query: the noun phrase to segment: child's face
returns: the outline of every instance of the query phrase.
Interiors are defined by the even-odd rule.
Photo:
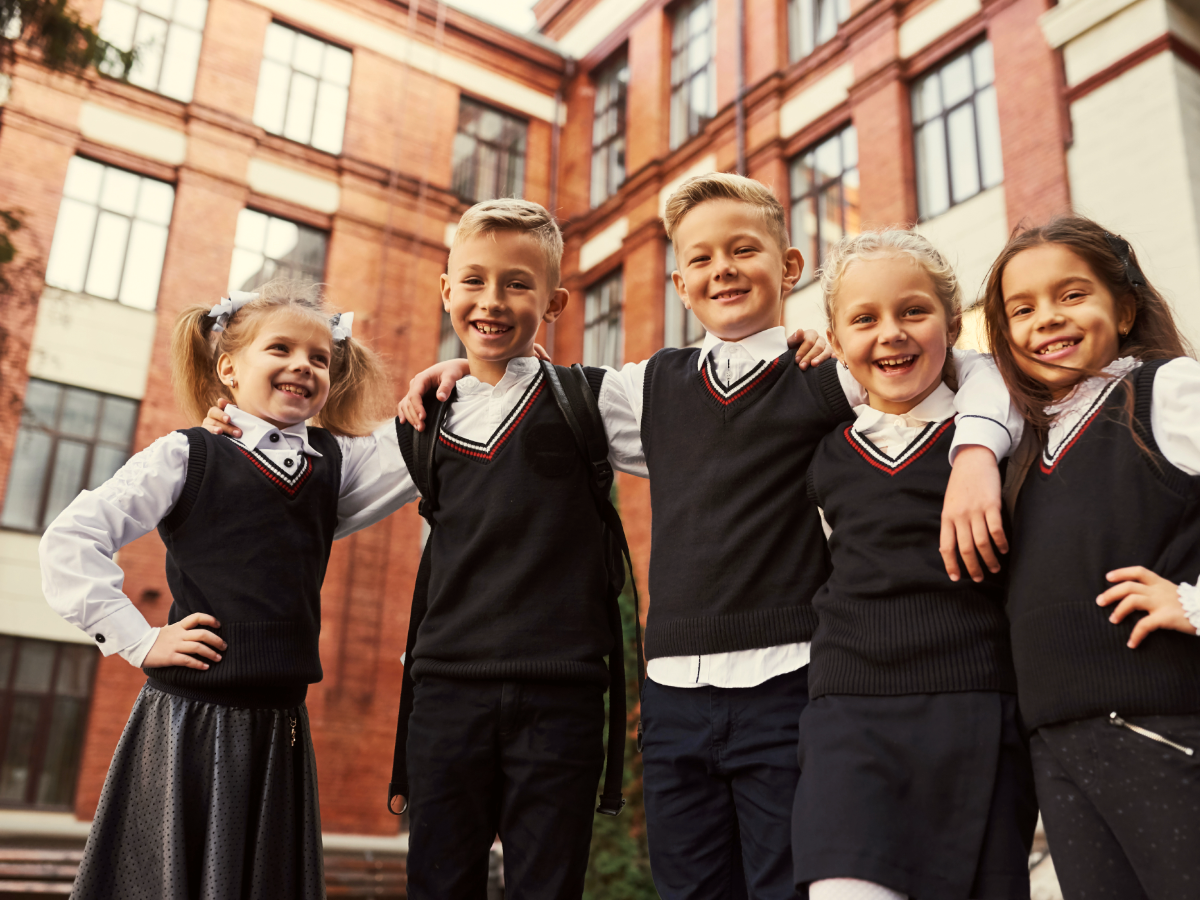
[[[450,255],[448,271],[440,280],[444,308],[449,312],[454,329],[466,349],[473,375],[485,377],[475,369],[498,370],[500,377],[509,359],[533,355],[533,344],[540,324],[553,322],[565,306],[569,292],[549,283],[545,252],[531,235],[515,231],[500,231],[466,238],[456,245]]]
[[[736,341],[780,324],[783,299],[799,279],[803,266],[801,252],[794,248],[782,249],[768,228],[761,212],[749,204],[734,200],[721,199],[703,202],[686,214],[673,233],[679,268],[672,276],[677,291],[685,306],[693,311],[707,331],[725,341]]]
[[[1001,280],[1009,337],[1017,366],[1025,373],[1048,386],[1056,398],[1071,389],[1084,373],[1100,370],[1118,357],[1119,331],[1131,328],[1135,311],[1129,303],[1119,307],[1111,291],[1080,256],[1061,244],[1047,243],[1020,252],[1007,263]]]
[[[217,363],[218,374],[224,383],[236,382],[231,389],[235,404],[242,410],[282,428],[302,422],[316,415],[327,402],[330,387],[329,370],[332,353],[331,330],[305,316],[283,308],[263,315],[253,340],[235,354],[222,354]]]
[[[851,373],[868,392],[870,406],[887,413],[906,413],[932,393],[941,382],[944,364],[952,339],[946,311],[927,272],[908,256],[887,256],[851,262],[845,271],[834,304],[829,339],[839,359],[846,363]]]

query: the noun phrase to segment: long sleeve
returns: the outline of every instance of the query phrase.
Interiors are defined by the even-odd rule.
[[[380,425],[372,435],[358,438],[337,437],[342,456],[342,477],[338,505],[338,523],[334,539],[340,539],[379,521],[409,503],[420,498],[419,492],[406,466],[398,444],[396,420],[392,419]]]
[[[645,478],[649,476],[641,440],[641,419],[645,373],[647,364],[646,360],[636,363],[627,363],[619,370],[606,367],[607,373],[598,396],[598,404],[609,442],[609,461],[615,470]]]
[[[68,622],[88,634],[105,656],[120,653],[133,665],[140,665],[157,634],[122,590],[124,574],[114,557],[120,548],[155,529],[177,501],[187,474],[188,442],[185,435],[172,432],[133,456],[110,480],[93,491],[83,491],[47,528],[39,547],[44,595],[52,608]]]
[[[1151,410],[1151,426],[1155,440],[1163,454],[1170,463],[1191,475],[1200,475],[1200,363],[1188,357],[1180,357],[1165,364],[1156,373]]]

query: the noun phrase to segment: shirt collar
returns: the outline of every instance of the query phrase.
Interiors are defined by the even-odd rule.
[[[954,404],[955,394],[943,381],[931,394],[906,413],[900,414],[891,414],[883,412],[865,404],[853,407],[857,417],[853,429],[861,434],[868,434],[892,424],[913,425],[944,421],[955,416],[956,412]]]
[[[1100,374],[1086,379],[1079,384],[1064,398],[1046,407],[1044,412],[1052,418],[1088,405],[1111,380],[1122,378],[1141,364],[1135,357],[1120,357],[1102,369]]]
[[[251,449],[278,450],[283,449],[270,440],[271,434],[284,434],[298,438],[301,442],[303,452],[307,455],[320,458],[322,454],[309,444],[306,424],[302,422],[280,429],[261,419],[240,409],[231,404],[226,407],[225,411],[230,417],[232,424],[242,431],[242,437],[238,440],[244,446]]]
[[[540,367],[540,360],[535,356],[511,358],[507,363],[504,376],[493,386],[482,382],[470,374],[457,381],[456,387],[460,396],[477,393],[497,391],[501,393],[505,393],[523,379],[536,373]]]
[[[784,326],[776,326],[751,335],[737,342],[726,342],[707,331],[699,353],[698,368],[702,367],[709,355],[726,343],[735,344],[743,348],[757,362],[774,360],[783,354],[788,348]]]

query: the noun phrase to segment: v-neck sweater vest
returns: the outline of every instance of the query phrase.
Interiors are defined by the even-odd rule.
[[[145,669],[154,686],[188,698],[234,706],[287,708],[303,702],[308,685],[323,679],[319,651],[321,589],[337,523],[341,454],[334,436],[319,428],[308,428],[308,441],[322,456],[301,455],[294,472],[229,439],[195,427],[184,432],[189,440],[188,474],[178,502],[157,529],[167,549],[166,573],[173,600],[167,622],[174,623],[197,611],[215,616],[222,626],[214,630],[228,643],[222,659],[205,671],[177,666]]]
[[[1022,714],[1030,728],[1118,711],[1121,715],[1168,715],[1200,712],[1200,637],[1165,629],[1154,631],[1133,651],[1126,644],[1139,613],[1114,626],[1108,619],[1114,607],[1098,607],[1096,597],[1111,586],[1104,576],[1115,568],[1140,565],[1173,582],[1193,581],[1200,570],[1200,479],[1175,467],[1159,453],[1150,422],[1155,374],[1162,361],[1154,361],[1111,383],[1057,448],[1044,448],[1041,458],[1029,470],[1017,499],[1008,605]],[[1129,402],[1132,389],[1132,422],[1150,453],[1139,447],[1130,428]]]
[[[805,494],[804,473],[820,439],[839,423],[853,418],[832,361],[802,372],[789,351],[758,366],[733,385],[722,385],[710,359],[698,368],[698,349],[665,350],[654,355],[646,366],[641,435],[649,473],[653,513],[650,570],[650,606],[645,637],[646,659],[747,650],[808,641],[817,621],[810,600],[830,569],[818,513]]]
[[[472,679],[575,681],[608,685],[608,671],[603,659],[614,646],[608,603],[615,571],[609,538],[594,504],[587,470],[568,426],[540,372],[488,441],[471,441],[442,428],[435,450],[432,476],[436,489],[427,612],[419,627],[413,651],[412,672],[415,679],[427,675]],[[407,464],[416,470],[410,429],[400,431],[400,445]]]
[[[1016,691],[1000,577],[988,573],[982,583],[950,581],[938,551],[944,495],[951,471],[948,455],[954,435],[954,419],[929,424],[907,447],[893,457],[884,453],[850,426],[829,435],[818,447],[808,474],[809,496],[823,511],[832,531],[829,541],[833,572],[812,601],[820,620],[812,644],[809,680],[811,698],[832,694],[883,695],[969,691]]]

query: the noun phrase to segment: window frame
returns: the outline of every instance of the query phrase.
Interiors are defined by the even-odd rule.
[[[808,145],[788,161],[790,231],[789,239],[805,256],[804,272],[793,290],[798,290],[813,282],[814,274],[823,262],[824,248],[833,242],[824,240],[822,234],[825,218],[821,216],[822,197],[835,185],[841,198],[840,211],[840,235],[859,232],[861,228],[849,233],[847,227],[846,176],[852,173],[856,182],[859,175],[858,141],[854,122],[849,122]],[[837,142],[838,158],[841,167],[836,177],[822,178],[815,164],[819,151]],[[802,205],[812,201],[816,211],[814,217],[816,229],[801,242],[797,233],[798,219],[802,212]],[[814,162],[809,168],[815,175],[804,189],[798,189],[798,170],[809,157]],[[854,164],[847,164],[847,137],[852,137]],[[854,206],[858,212],[861,226],[861,206]]]
[[[787,0],[787,29],[789,62],[794,63],[806,58],[830,41],[835,38],[840,27],[849,17],[851,13],[849,0]],[[823,37],[820,34],[823,12],[832,6],[835,23],[833,32]],[[806,34],[801,33],[801,18],[805,12],[804,5],[809,6],[810,20],[806,24],[809,30]],[[811,46],[803,46],[802,41],[807,36],[811,41]]]
[[[454,143],[458,146],[460,137],[469,139],[474,143],[469,157],[458,159],[456,149],[452,148],[451,192],[460,199],[471,204],[504,197],[523,198],[527,176],[527,165],[529,120],[463,92],[460,96]],[[500,117],[504,130],[501,134],[507,134],[509,128],[520,129],[519,147],[506,146],[502,141],[492,141],[464,131],[464,109],[474,107],[482,113],[491,113]],[[479,191],[480,173],[482,169],[480,147],[488,147],[494,152],[496,183],[499,193],[494,197],[480,196]],[[470,180],[471,192],[463,190],[466,180],[459,175],[468,159],[471,163]],[[501,177],[506,159],[508,172],[503,183]],[[507,184],[508,174],[512,176],[512,185]]]
[[[13,649],[7,672],[0,672],[0,747],[0,773],[8,761],[9,741],[13,739],[12,717],[20,698],[38,697],[38,714],[30,742],[27,778],[23,800],[0,799],[0,808],[54,811],[72,809],[78,784],[84,739],[87,733],[95,690],[95,680],[99,651],[87,645],[46,640],[13,635],[0,635],[0,641],[13,641]],[[82,657],[87,654],[91,659],[86,696],[73,697],[82,702],[82,714],[77,722],[80,740],[74,747],[74,758],[65,792],[71,798],[64,803],[37,803],[39,784],[49,762],[47,756],[55,722],[55,701],[61,697],[72,698],[71,694],[59,693],[59,680],[65,654],[69,649]],[[54,657],[49,674],[47,690],[41,694],[31,691],[17,691],[15,683],[22,647],[28,644],[48,644],[54,647]]]
[[[618,266],[593,282],[586,290],[584,299],[583,362],[584,366],[598,366],[611,365],[615,368],[621,368],[624,355],[624,291],[623,268]],[[610,345],[609,335],[615,329],[617,336],[614,357],[606,356]],[[612,298],[613,289],[618,299],[614,305]],[[603,306],[603,298],[608,291],[607,304]]]
[[[287,277],[299,280],[311,279],[313,283],[323,283],[328,266],[330,232],[302,222],[249,206],[239,209],[238,227],[235,232],[234,252],[231,262],[229,290],[252,290],[276,277]],[[300,265],[279,265],[284,257],[269,257],[266,252],[272,220],[277,221],[296,227],[300,236],[306,231],[321,236],[323,241],[321,271]],[[242,214],[247,212],[265,217],[264,235],[261,249],[253,249],[237,242],[241,239]],[[263,263],[258,270],[256,279],[249,279],[239,284],[232,282],[238,251],[245,253],[255,252],[262,257]],[[275,265],[268,277],[261,277],[268,261]]]
[[[705,126],[716,114],[716,42],[715,3],[711,0],[682,0],[671,10],[670,85],[668,119],[670,150],[677,149],[702,132]],[[708,22],[703,35],[708,42],[708,54],[704,65],[693,70],[687,62],[692,45],[699,37],[690,33],[688,23],[692,15],[700,6],[708,6]],[[691,85],[701,76],[707,77],[707,108],[702,111],[695,110],[690,103]],[[680,34],[683,29],[688,29],[687,37],[681,41]],[[677,116],[686,116],[686,121],[681,121]]]
[[[623,50],[595,71],[595,100],[593,104],[592,159],[590,190],[591,207],[595,208],[619,192],[628,175],[626,165],[627,139],[627,115],[629,68],[627,50]],[[616,123],[597,143],[598,131],[610,114],[615,114]],[[620,152],[620,177],[613,182],[614,167],[611,161],[611,152]],[[604,165],[598,174],[598,162],[602,153]],[[603,109],[597,108],[603,95],[606,101]]]
[[[42,534],[50,523],[47,514],[47,507],[53,487],[60,443],[65,440],[75,443],[86,443],[87,449],[81,464],[81,486],[71,497],[77,496],[80,491],[98,486],[92,479],[92,470],[98,446],[121,451],[126,455],[122,465],[133,455],[133,447],[141,410],[141,401],[126,397],[39,378],[30,378],[28,382],[52,386],[59,390],[55,402],[54,421],[50,427],[26,422],[26,412],[23,408],[10,467],[10,479],[0,511],[0,529],[31,534]],[[12,479],[16,477],[16,455],[20,445],[20,435],[28,426],[49,437],[50,441],[33,517],[35,524],[32,528],[10,523],[7,517],[8,504],[13,496]],[[66,397],[73,391],[94,395],[99,399],[92,433],[89,438],[61,430]],[[134,404],[135,410],[126,444],[101,439],[101,431],[107,415],[106,406],[110,399]],[[26,396],[30,390],[27,383]]]
[[[692,310],[684,306],[673,281],[672,274],[678,268],[671,239],[664,239],[664,269],[665,273],[664,294],[664,314],[663,347],[688,347],[699,341],[703,340],[706,330]]]
[[[443,308],[440,326],[438,350],[438,362],[443,362],[448,360],[464,358],[466,354],[465,348],[454,329],[449,311]]]
[[[122,5],[134,9],[132,39],[127,46],[120,46],[126,42],[112,34],[112,19],[108,17],[108,25],[106,29],[106,13],[110,12],[110,0],[105,0],[98,28],[99,35],[123,51],[128,51],[139,45],[138,28],[144,16],[166,23],[166,41],[158,58],[158,73],[155,79],[155,87],[133,81],[137,66],[123,78],[120,63],[114,60],[105,60],[99,68],[103,74],[147,91],[184,103],[191,103],[194,98],[195,84],[207,26],[207,15],[210,4],[209,0],[200,0],[205,5],[203,25],[199,28],[176,17],[173,5],[171,17],[167,18],[156,12],[142,8],[143,0],[116,0]],[[168,51],[171,47],[172,39],[177,29],[197,34],[199,39],[196,51],[196,64],[192,70],[190,84],[185,97],[175,93],[168,93],[163,90],[163,79]]]

